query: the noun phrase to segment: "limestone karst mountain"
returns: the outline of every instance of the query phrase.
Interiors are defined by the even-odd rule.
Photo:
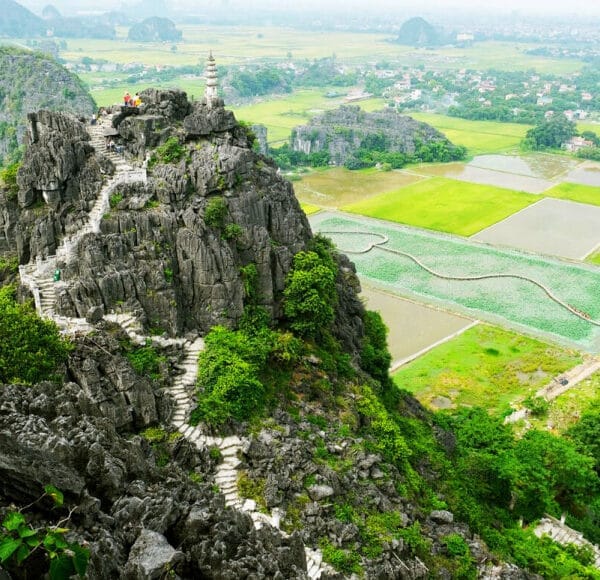
[[[10,47],[0,47],[0,162],[16,150],[22,142],[25,133],[28,113],[43,109],[68,112],[76,116],[80,115],[88,118],[96,108],[94,101],[79,79],[56,61],[41,54]]]
[[[13,503],[29,506],[40,526],[56,523],[57,511],[36,497],[48,482],[63,490],[70,513],[68,541],[89,548],[88,578],[214,578],[335,579],[356,577],[413,579],[483,566],[493,558],[481,540],[438,501],[430,500],[439,476],[424,449],[442,454],[453,445],[452,433],[432,427],[429,415],[410,395],[393,393],[363,370],[366,344],[374,357],[385,352],[385,333],[368,330],[373,325],[357,296],[359,284],[351,262],[333,252],[329,257],[336,270],[334,319],[324,344],[292,336],[282,304],[295,258],[315,241],[290,184],[282,178],[272,161],[253,150],[253,137],[215,97],[191,103],[181,91],[143,90],[141,107],[114,107],[99,125],[90,125],[63,113],[41,111],[28,115],[27,149],[17,176],[17,196],[0,191],[0,256],[18,256],[23,299],[29,292],[40,314],[55,321],[72,341],[71,351],[53,379],[29,385],[10,380],[0,388],[0,520]],[[194,403],[206,394],[198,378],[197,357],[215,324],[236,328],[247,305],[263,307],[277,333],[273,356],[264,364],[275,385],[269,407],[249,420],[229,421],[217,428],[193,418]],[[47,563],[40,552],[25,564],[29,577],[41,577]],[[464,563],[445,549],[450,536],[470,553]],[[515,566],[496,566],[495,573],[523,577]],[[252,293],[246,278],[253,271]],[[19,567],[7,561],[12,574]],[[383,375],[389,362],[383,355]]]

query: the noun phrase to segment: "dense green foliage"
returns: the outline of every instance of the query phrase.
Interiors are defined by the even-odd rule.
[[[8,383],[13,382],[34,383],[44,380],[51,380],[56,378],[55,374],[59,366],[64,363],[70,350],[70,344],[62,338],[58,329],[54,322],[40,318],[30,305],[17,303],[14,296],[14,289],[10,287],[0,288],[0,382]]]
[[[5,189],[8,199],[16,199],[18,192],[17,177],[17,173],[20,166],[20,162],[16,161],[11,163],[0,170],[0,181]]]
[[[199,386],[198,406],[191,419],[196,422],[202,420],[214,425],[222,424],[231,419],[242,421],[262,413],[265,407],[270,384],[269,377],[270,371],[268,363],[274,363],[282,369],[296,361],[300,348],[300,343],[290,335],[286,333],[272,331],[266,327],[254,327],[253,332],[241,330],[233,331],[216,325],[205,338],[206,349],[199,356],[198,388]]]
[[[224,220],[228,211],[226,203],[222,197],[214,197],[209,200],[205,210],[204,217],[205,223],[210,226],[221,228],[224,224]]]
[[[186,153],[186,148],[182,145],[177,137],[174,136],[167,139],[163,144],[156,148],[148,164],[149,168],[158,163],[175,163],[180,161]]]
[[[30,522],[21,510],[7,512],[0,526],[0,564],[17,577],[24,573],[26,577],[41,577],[46,570],[50,580],[66,580],[76,575],[84,579],[89,559],[89,550],[75,543],[67,541],[65,534],[70,530],[65,527],[70,518],[70,514],[53,525],[49,526],[34,525],[33,518]],[[62,508],[64,499],[63,494],[55,486],[47,485],[44,489],[44,494],[30,506],[38,503],[49,497],[56,508]]]
[[[166,357],[159,355],[149,339],[144,347],[137,347],[127,352],[126,356],[134,369],[139,375],[146,376],[152,379],[160,379],[160,366],[166,362]]]
[[[231,73],[231,77],[228,84],[234,89],[238,96],[243,97],[259,96],[274,93],[289,93],[292,89],[290,75],[283,71],[269,67],[252,70],[241,70]]]
[[[284,292],[284,312],[291,329],[300,336],[307,338],[319,338],[326,332],[334,318],[334,310],[337,299],[335,284],[337,272],[337,266],[331,254],[331,243],[322,238],[315,238],[312,250],[300,252],[294,256],[293,266],[286,280],[286,286]]]
[[[389,369],[392,358],[387,347],[387,329],[380,314],[373,311],[366,311],[364,318],[364,327],[365,333],[361,353],[360,363],[362,368],[366,371],[374,378],[379,381],[382,386],[387,387],[391,382],[389,375]]]
[[[576,127],[574,122],[568,120],[563,116],[559,116],[543,122],[534,127],[527,132],[523,144],[526,149],[538,150],[553,149],[559,148],[576,134]]]

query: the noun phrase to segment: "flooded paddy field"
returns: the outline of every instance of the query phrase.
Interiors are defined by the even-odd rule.
[[[578,183],[593,186],[600,187],[600,163],[591,161],[587,161],[571,171],[565,176],[564,181]]]
[[[450,164],[439,165],[421,166],[416,170],[426,175],[445,177],[467,182],[484,185],[488,185],[510,189],[535,194],[539,194],[553,186],[555,183],[549,180],[536,177],[479,167],[471,164],[457,163],[448,163]]]
[[[331,238],[340,251],[349,252],[361,276],[371,284],[397,295],[436,305],[473,318],[482,319],[590,352],[600,352],[600,327],[592,322],[600,320],[600,269],[595,266],[564,261],[508,249],[501,249],[469,240],[372,219],[332,212],[321,212],[311,217],[312,228]],[[480,280],[459,280],[446,277],[471,277],[491,276]],[[545,287],[560,303],[548,296],[545,290],[530,280]]]
[[[600,207],[558,199],[544,198],[537,203],[524,209],[501,221],[475,234],[472,239],[496,245],[508,246],[524,250],[574,259],[583,259],[600,245]]]
[[[363,284],[361,295],[366,301],[366,308],[380,313],[389,330],[388,339],[389,350],[392,356],[392,368],[413,357],[454,336],[472,325],[473,321],[464,317],[410,301],[368,285]]]
[[[384,172],[372,170],[353,171],[339,167],[330,169],[311,172],[302,177],[301,181],[295,182],[294,187],[295,193],[301,202],[334,209],[342,206],[360,201],[372,196],[409,185],[423,179],[417,175],[396,171]]]

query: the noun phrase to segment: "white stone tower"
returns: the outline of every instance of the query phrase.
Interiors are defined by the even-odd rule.
[[[215,105],[218,101],[217,87],[218,83],[217,76],[217,70],[214,58],[211,51],[208,58],[205,75],[206,76],[205,99],[209,108]]]

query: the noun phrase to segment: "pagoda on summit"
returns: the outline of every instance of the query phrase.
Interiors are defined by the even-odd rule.
[[[208,107],[211,108],[219,103],[217,87],[218,89],[218,83],[216,63],[211,51],[208,58],[205,75],[206,79],[205,96],[205,100]]]

